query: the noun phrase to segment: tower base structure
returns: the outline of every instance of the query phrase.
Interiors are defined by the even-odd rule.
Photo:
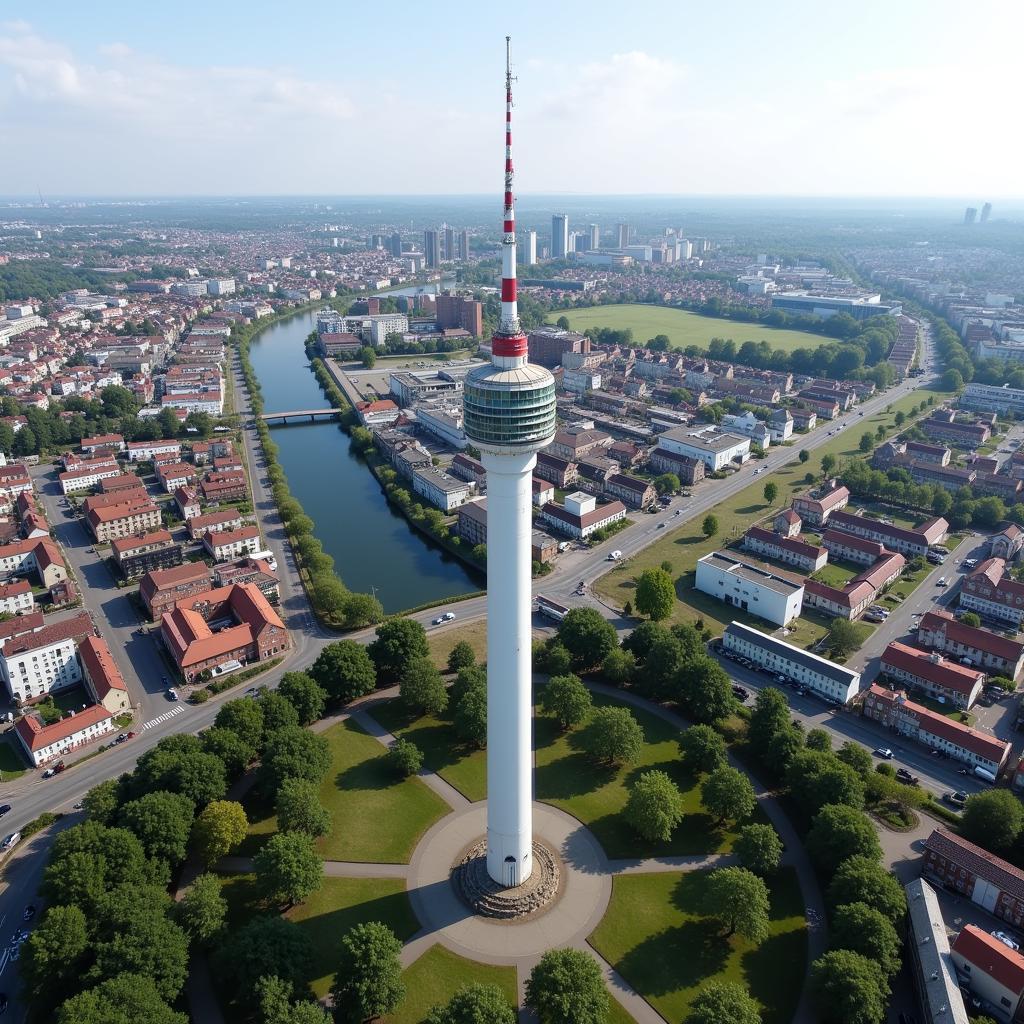
[[[535,837],[531,853],[532,871],[529,879],[514,887],[506,887],[492,879],[487,870],[487,840],[481,840],[468,849],[452,867],[452,881],[459,896],[477,915],[507,921],[534,916],[551,906],[559,894],[562,881],[561,863],[558,856],[550,846]]]

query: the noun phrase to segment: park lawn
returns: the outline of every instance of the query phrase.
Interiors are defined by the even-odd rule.
[[[699,788],[701,779],[690,774],[681,763],[678,746],[679,731],[653,714],[629,706],[645,735],[639,763],[620,767],[607,767],[596,764],[583,750],[587,724],[563,734],[553,718],[540,714],[535,719],[536,766],[535,781],[537,799],[561,808],[589,826],[610,859],[729,852],[741,824],[720,827],[702,807]],[[644,771],[654,768],[664,771],[675,781],[683,795],[685,816],[667,843],[652,843],[636,835],[622,815],[631,786]],[[623,706],[619,701],[595,694],[594,706]],[[760,820],[760,810],[756,808],[754,818]]]
[[[387,763],[385,748],[350,719],[331,727],[323,734],[329,745],[331,766],[320,788],[321,803],[330,812],[333,823],[331,832],[317,842],[318,851],[327,860],[385,863],[408,863],[415,845],[426,830],[449,811],[447,804],[419,779],[398,779]],[[237,852],[241,855],[253,855],[276,829],[276,815],[255,795],[246,808],[256,820],[252,822],[247,840]]]
[[[565,315],[573,330],[582,332],[589,327],[632,329],[634,342],[640,346],[658,334],[666,334],[675,349],[697,344],[705,349],[713,338],[732,339],[738,347],[746,341],[767,341],[772,348],[791,352],[800,348],[815,349],[836,340],[807,332],[778,328],[708,316],[697,313],[668,307],[639,304],[613,304],[575,310],[555,311],[546,318],[552,322]]]
[[[696,562],[701,557],[736,539],[750,527],[773,512],[788,506],[792,498],[809,488],[804,476],[809,473],[819,480],[822,476],[821,459],[826,453],[834,456],[840,465],[845,458],[863,458],[857,447],[861,431],[875,431],[880,425],[885,427],[887,435],[898,432],[893,419],[898,411],[906,412],[930,397],[943,398],[943,394],[922,389],[894,400],[887,408],[842,431],[809,454],[808,462],[800,463],[795,450],[792,460],[771,476],[779,491],[777,502],[770,507],[763,498],[764,481],[757,480],[714,510],[719,524],[718,534],[711,538],[704,537],[701,528],[703,515],[685,521],[676,528],[664,531],[664,536],[595,581],[592,586],[606,602],[620,608],[634,597],[635,580],[645,569],[657,567],[664,561],[672,562],[678,600],[667,623],[712,620],[723,627],[733,620],[749,621],[722,603],[693,589]],[[820,634],[792,637],[790,641],[806,647],[820,638]],[[715,481],[707,481],[702,487],[714,486]],[[761,621],[750,616],[751,625]]]
[[[385,729],[397,737],[406,739],[416,744],[424,755],[424,767],[438,774],[471,801],[482,800],[486,795],[486,752],[466,745],[457,735],[450,721],[432,716],[410,717],[398,699],[374,704],[370,713]]]
[[[862,570],[847,568],[845,563],[834,563],[830,562],[813,573],[813,578],[831,587],[841,589]]]
[[[486,632],[487,627],[486,620],[435,630],[428,633],[429,654],[435,665],[441,672],[446,672],[448,657],[454,647],[460,642],[465,641],[472,647],[478,663],[482,664],[486,662],[487,641]]]
[[[807,937],[803,901],[795,871],[785,867],[770,882],[770,936],[757,946],[738,936],[722,939],[719,923],[703,916],[700,902],[707,871],[619,875],[614,878],[611,904],[603,920],[588,940],[667,1021],[684,1020],[699,989],[712,980],[740,983],[761,1005],[763,1024],[787,1024],[791,1021],[805,980]]]
[[[0,739],[0,776],[3,782],[10,782],[24,775],[28,769],[26,761],[12,739],[11,734]]]
[[[395,1012],[382,1018],[385,1024],[421,1024],[432,1007],[445,1003],[462,988],[475,983],[499,986],[511,1008],[518,1009],[517,971],[515,967],[484,964],[461,957],[438,944],[433,946],[405,970],[402,977],[407,989],[405,997]]]

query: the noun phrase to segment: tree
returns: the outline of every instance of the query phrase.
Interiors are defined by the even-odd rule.
[[[486,746],[487,736],[487,696],[486,683],[467,688],[456,705],[452,718],[456,734],[464,741],[480,748]]]
[[[541,1024],[605,1024],[609,1008],[609,997],[601,970],[593,956],[582,950],[567,948],[547,951],[531,972],[525,986],[525,1002],[536,1014]]]
[[[331,816],[328,810],[321,804],[318,785],[308,780],[291,777],[282,780],[276,794],[276,811],[279,830],[286,831],[302,832],[314,839],[327,835],[331,829]]]
[[[641,837],[653,843],[669,841],[672,833],[684,817],[684,807],[682,795],[673,781],[665,772],[658,770],[649,770],[642,773],[630,791],[624,811],[625,819]]]
[[[148,792],[161,790],[186,796],[198,807],[223,797],[227,787],[225,766],[218,758],[203,751],[199,739],[193,735],[181,734],[163,738],[154,747],[142,754],[130,778],[129,789],[133,796],[141,796]]]
[[[1008,789],[995,789],[969,796],[961,816],[961,832],[965,838],[994,853],[1001,854],[1009,850],[1017,840],[1024,828],[1024,808],[1019,801]]]
[[[327,692],[310,674],[298,672],[288,672],[283,675],[277,691],[291,704],[297,713],[299,724],[309,725],[318,720],[323,714],[326,706]]]
[[[752,785],[749,780],[742,772],[726,765],[722,765],[709,774],[701,785],[701,799],[704,807],[717,819],[719,826],[727,820],[738,821],[745,819],[751,814],[756,803],[756,796]]]
[[[370,922],[354,926],[343,937],[341,943],[342,953],[332,986],[331,992],[336,1009],[341,1011],[343,1019],[356,1023],[392,1012],[405,996],[405,986],[401,979],[401,943],[387,926],[378,922]]]
[[[281,729],[299,727],[299,713],[289,700],[278,691],[270,690],[262,690],[255,701],[260,706],[263,716],[264,728],[263,732],[265,744],[269,737]]]
[[[776,484],[772,482],[769,482],[765,484],[763,491],[763,496],[766,504],[770,505],[774,503],[778,494],[778,489]]]
[[[240,928],[230,931],[228,940],[219,951],[216,960],[222,974],[234,984],[236,996],[244,1003],[252,1004],[257,1001],[259,979],[273,975],[289,984],[289,990],[305,987],[307,973],[313,954],[312,944],[306,933],[295,923],[275,915],[259,915]]]
[[[188,1015],[173,1010],[161,996],[152,978],[139,973],[122,973],[78,994],[64,1003],[57,1012],[54,1024],[131,1024],[144,1021],[148,1024],[188,1024]]]
[[[779,865],[783,851],[783,845],[774,828],[767,824],[750,824],[743,827],[734,845],[734,851],[737,855],[741,865],[756,874],[763,876],[774,874]]]
[[[886,975],[891,977],[899,971],[901,964],[901,941],[895,927],[882,913],[862,902],[857,902],[838,907],[834,912],[831,923],[831,941],[836,948],[849,950],[864,956],[881,966]]]
[[[574,608],[569,611],[558,627],[557,637],[559,642],[568,650],[574,667],[584,669],[600,664],[604,659],[618,644],[617,634],[613,625],[602,617],[595,608]]]
[[[878,859],[882,856],[882,848],[877,831],[863,812],[842,804],[825,804],[814,816],[814,821],[807,836],[807,850],[818,869],[826,877],[848,858],[856,856]]]
[[[652,621],[660,621],[669,617],[673,610],[676,598],[675,587],[671,575],[658,567],[644,570],[637,582],[634,606],[638,613],[648,615]]]
[[[77,906],[53,906],[48,909],[40,922],[25,942],[20,965],[20,973],[30,994],[40,1008],[54,1006],[76,989],[83,958],[89,947],[89,938],[85,913]]]
[[[907,907],[904,891],[898,880],[882,867],[877,860],[866,856],[853,856],[842,862],[833,875],[827,890],[828,903],[833,908],[846,904],[862,901],[878,910],[892,923],[898,926],[904,919]]]
[[[834,456],[830,454],[826,454],[822,456],[821,463],[821,468],[823,475],[827,477],[831,475],[836,465],[836,460]]]
[[[264,746],[261,758],[261,777],[266,790],[274,790],[283,778],[291,776],[318,782],[325,776],[330,766],[330,757],[327,740],[321,735],[312,733],[298,726],[290,726],[279,730],[270,737]]]
[[[790,720],[789,708],[784,694],[776,688],[768,687],[759,692],[755,700],[748,731],[748,738],[756,756],[763,761],[769,756],[772,741],[776,735],[789,726]]]
[[[786,777],[793,798],[811,815],[827,804],[843,804],[855,808],[863,808],[865,795],[863,779],[855,770],[832,754],[806,748],[796,753],[786,770]]]
[[[198,876],[182,898],[175,906],[175,916],[178,923],[195,943],[206,945],[221,932],[225,922],[227,911],[227,903],[222,894],[220,877],[211,873],[205,873]]]
[[[387,620],[378,626],[375,639],[367,648],[369,655],[376,666],[379,676],[386,681],[398,680],[416,658],[428,658],[429,652],[425,630],[421,624],[411,619],[398,617]]]
[[[371,369],[374,367],[376,360],[376,354],[373,348],[369,346],[362,346],[359,350],[358,356],[364,368]]]
[[[681,489],[681,482],[678,476],[674,473],[669,472],[661,474],[654,479],[653,484],[658,495],[675,494]]]
[[[839,949],[826,953],[811,965],[810,988],[819,1019],[825,1024],[880,1024],[885,1018],[889,988],[882,969],[878,964],[855,952]]]
[[[454,646],[449,654],[447,662],[447,668],[450,673],[456,673],[461,669],[471,667],[475,665],[476,657],[472,646],[466,641],[458,641]]]
[[[856,626],[851,620],[837,617],[831,620],[828,641],[829,652],[836,658],[844,658],[859,648],[861,643]]]
[[[642,730],[631,712],[624,707],[602,707],[594,710],[590,724],[583,736],[584,747],[591,756],[605,764],[614,765],[634,762],[639,759],[644,739]]]
[[[874,446],[874,435],[870,432],[865,432],[861,437],[858,445],[859,451],[866,454],[871,451]]]
[[[864,747],[853,741],[845,741],[840,748],[836,755],[839,760],[853,768],[862,777],[866,775],[872,770],[873,762],[870,752]]]
[[[806,463],[810,457],[809,453],[805,450],[801,449],[798,454],[798,458],[801,463]]]
[[[413,742],[399,738],[393,744],[386,755],[389,763],[401,777],[409,777],[416,774],[423,768],[423,755],[418,746]]]
[[[546,672],[550,675],[558,675],[568,673],[572,667],[572,658],[568,650],[555,638],[550,638],[545,644],[541,645],[536,662],[536,668],[540,671]]]
[[[426,1017],[424,1024],[516,1024],[517,1016],[514,1010],[510,1007],[504,994],[499,986],[474,983],[460,989],[445,1005],[433,1007]]]
[[[686,658],[677,676],[677,699],[688,716],[697,722],[708,724],[719,721],[727,716],[734,707],[730,678],[719,663],[705,654],[701,653]]]
[[[256,748],[247,744],[239,734],[228,729],[215,726],[202,731],[201,740],[203,750],[217,757],[223,762],[229,778],[237,778],[254,758],[256,753]]]
[[[601,667],[602,674],[612,685],[625,686],[632,680],[636,670],[636,660],[632,652],[620,647],[610,651],[603,661]]]
[[[263,1024],[333,1024],[333,1017],[317,1003],[309,1001],[292,1002],[293,987],[291,983],[272,975],[260,977],[256,985],[256,999]]]
[[[898,411],[895,415],[894,422],[897,427],[901,427],[906,420],[906,415],[902,411]]]
[[[228,854],[245,839],[248,833],[248,821],[242,804],[232,801],[221,800],[211,802],[197,817],[193,828],[192,841],[198,855],[205,865],[211,866]]]
[[[580,724],[585,721],[592,707],[592,697],[577,675],[571,674],[551,677],[547,685],[542,691],[540,702],[544,711],[557,719],[562,729],[567,730]]]
[[[702,985],[698,994],[692,1002],[690,1012],[684,1024],[761,1024],[761,1017],[758,1004],[749,994],[744,987],[735,983],[713,981]]]
[[[91,788],[84,797],[82,802],[88,819],[103,825],[109,825],[115,817],[120,806],[119,783],[117,779],[108,779]]]
[[[214,721],[215,727],[229,730],[237,734],[243,742],[255,751],[261,747],[263,740],[263,710],[258,702],[247,698],[237,698],[226,703],[218,712]]]
[[[710,538],[716,535],[719,530],[719,523],[717,517],[712,514],[707,514],[702,522],[702,530],[703,534],[706,538]]]
[[[966,612],[961,617],[961,623],[964,625],[979,628],[981,625],[981,620],[979,614],[972,612]]]
[[[940,380],[939,389],[944,391],[953,392],[958,392],[962,390],[964,386],[964,379],[960,372],[956,369],[950,368],[945,371]]]
[[[448,706],[448,695],[444,680],[428,656],[414,658],[408,665],[402,675],[399,689],[402,703],[410,713],[439,714]]]
[[[259,851],[253,861],[257,885],[269,902],[276,904],[284,904],[289,907],[302,902],[322,885],[323,865],[310,836],[297,832],[280,832],[273,835]]]
[[[683,731],[679,740],[680,752],[684,766],[693,774],[712,772],[726,762],[726,745],[723,736],[708,724],[697,724]]]
[[[377,671],[366,647],[350,639],[329,644],[324,647],[307,673],[337,702],[346,703],[373,692],[377,684]]]
[[[196,807],[191,800],[178,794],[154,791],[124,805],[121,811],[121,821],[138,836],[149,856],[163,859],[173,866],[180,864],[185,858]]]
[[[729,938],[736,932],[754,944],[767,937],[769,924],[769,900],[767,886],[763,880],[745,868],[729,867],[715,870],[708,876],[702,896],[704,913],[709,917],[720,920],[726,929],[724,937]]]

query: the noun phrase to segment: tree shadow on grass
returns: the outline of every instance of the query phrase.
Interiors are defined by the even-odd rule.
[[[792,1020],[805,980],[807,939],[806,930],[800,929],[769,937],[756,948],[743,954],[741,961],[751,995],[762,1005],[762,1024],[784,1024]]]
[[[696,919],[662,931],[641,942],[622,957],[616,966],[625,978],[645,997],[658,997],[683,989],[693,988],[723,970],[731,952],[729,943],[718,934],[720,930],[716,922],[704,919]]]
[[[396,776],[389,766],[385,752],[344,769],[335,776],[335,784],[338,789],[353,791],[377,791],[389,788],[397,782]]]
[[[759,511],[765,510],[768,506],[763,504],[751,504],[735,510],[737,514],[744,515],[749,515]]]
[[[673,542],[680,545],[688,545],[697,544],[707,540],[703,533],[699,533],[688,537],[680,537]]]
[[[599,789],[615,779],[618,769],[612,766],[602,766],[583,752],[577,752],[535,768],[535,789],[537,800],[568,800]]]

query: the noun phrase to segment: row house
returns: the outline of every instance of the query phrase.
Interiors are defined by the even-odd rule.
[[[605,495],[619,499],[629,508],[644,509],[654,505],[657,499],[657,494],[654,487],[649,481],[617,472],[608,477],[604,490]]]
[[[579,477],[577,464],[570,460],[561,458],[551,454],[546,449],[537,453],[537,462],[533,474],[542,479],[550,482],[560,489],[565,490],[577,483]]]
[[[649,462],[651,470],[661,473],[672,473],[678,477],[682,485],[691,487],[705,478],[706,468],[705,462],[701,459],[675,452],[659,447],[655,447],[650,451]]]
[[[80,443],[80,449],[83,454],[90,456],[106,453],[119,453],[125,451],[125,440],[121,434],[114,433],[83,438]]]
[[[581,459],[577,465],[578,473],[578,486],[593,494],[600,496],[604,494],[611,477],[619,473],[621,467],[615,460],[599,455],[590,454]]]
[[[720,377],[713,382],[712,390],[718,397],[728,397],[758,405],[769,406],[777,404],[782,398],[779,389],[772,385],[749,380],[731,379]]]
[[[100,543],[105,543],[119,537],[125,537],[158,529],[161,524],[161,514],[159,509],[145,498],[92,509],[86,514],[86,522],[96,541]]]
[[[906,562],[902,555],[892,552],[883,552],[874,563],[851,580],[843,588],[836,588],[814,580],[806,580],[805,585],[805,604],[818,610],[824,614],[853,620],[863,614],[882,590],[896,580],[903,572]]]
[[[1005,504],[1010,505],[1016,504],[1020,499],[1022,491],[1022,482],[1018,479],[1012,479],[1005,475],[978,471],[971,486],[976,497],[991,496],[1000,498]]]
[[[99,636],[91,635],[84,638],[78,646],[78,654],[81,665],[85,687],[94,703],[101,706],[110,714],[118,715],[131,711],[131,703],[126,683],[105,640]]]
[[[460,451],[454,457],[449,468],[451,475],[476,485],[478,492],[483,493],[486,489],[486,470],[482,463]]]
[[[260,550],[260,534],[257,526],[244,526],[235,530],[225,530],[217,532],[207,532],[203,537],[204,547],[215,562],[226,561],[253,554]]]
[[[172,494],[179,487],[189,486],[197,477],[196,468],[188,463],[178,461],[159,464],[155,465],[155,473],[165,493]]]
[[[797,411],[802,407],[808,409],[815,414],[816,418],[832,420],[838,417],[840,410],[839,402],[835,399],[817,398],[800,392],[798,396],[799,405],[793,409],[793,416],[797,417]]]
[[[30,713],[20,717],[14,727],[14,731],[30,762],[37,767],[89,744],[114,731],[114,716],[101,705],[96,704],[77,712],[71,713],[57,722],[47,726],[38,715]]]
[[[826,549],[792,537],[788,537],[756,526],[749,529],[744,536],[743,543],[744,550],[780,561],[795,567],[808,574],[819,570],[827,563],[828,553]]]
[[[848,391],[842,391],[827,387],[811,386],[800,391],[797,396],[804,401],[811,400],[826,403],[837,403],[839,411],[846,412],[856,403],[856,395]]]
[[[836,530],[826,530],[822,535],[822,544],[833,561],[846,561],[862,565],[873,565],[886,550],[882,544]]]
[[[101,480],[122,475],[120,467],[115,462],[100,466],[89,466],[63,472],[58,475],[62,493],[66,495],[91,489],[97,486]]]
[[[945,441],[959,447],[974,449],[988,441],[992,433],[990,425],[979,421],[969,422],[957,420],[953,410],[938,410],[929,417],[919,422],[920,429],[931,439]]]
[[[601,430],[569,427],[558,430],[551,443],[544,452],[565,460],[578,462],[583,456],[597,449],[610,447],[613,442],[611,435]]]
[[[200,491],[207,502],[233,501],[246,500],[249,495],[247,481],[244,473],[233,472],[221,473],[210,472],[206,475],[200,483]]]
[[[979,628],[968,626],[956,620],[953,616],[941,611],[929,611],[923,615],[918,625],[918,643],[924,647],[937,649],[960,659],[961,663],[1016,680],[1024,667],[1024,644]]]
[[[108,494],[140,490],[144,490],[144,485],[138,476],[133,473],[121,473],[121,474],[101,479],[98,486],[99,493]]]
[[[170,440],[163,440],[159,441],[149,441],[129,442],[126,447],[129,462],[151,462],[156,455],[165,455],[180,456],[181,450],[181,442]]]
[[[988,558],[962,578],[959,596],[959,606],[984,616],[1008,622],[1019,628],[1024,615],[1024,583],[1020,583],[1005,575],[1006,562],[999,558]]]
[[[791,506],[804,522],[816,527],[820,527],[827,523],[830,517],[848,504],[850,496],[849,490],[834,480],[830,480],[819,488],[793,499]]]
[[[123,578],[130,581],[140,578],[150,571],[173,567],[181,564],[183,556],[181,544],[174,541],[168,530],[158,529],[150,532],[131,537],[117,538],[111,541],[111,545],[113,558]]]
[[[937,517],[911,529],[903,528],[877,520],[840,511],[832,513],[829,519],[830,528],[837,529],[881,543],[888,549],[910,557],[926,556],[931,545],[940,544],[947,536],[949,524],[943,517]]]
[[[889,679],[923,691],[931,697],[948,701],[955,706],[968,710],[980,696],[985,680],[985,674],[979,670],[963,666],[945,658],[937,652],[928,652],[897,642],[892,642],[887,646],[880,659],[880,671]]]
[[[977,474],[973,468],[966,468],[955,466],[942,466],[935,464],[910,460],[900,465],[908,471],[913,481],[918,484],[932,484],[940,486],[949,491],[954,492],[965,486],[970,487],[974,485]]]
[[[187,521],[186,526],[189,536],[193,540],[201,540],[205,532],[215,532],[239,529],[243,524],[241,514],[231,509],[225,509],[193,517]]]
[[[794,430],[802,432],[807,432],[814,429],[817,424],[817,412],[813,409],[806,407],[802,408],[798,406],[790,409],[793,420]]]
[[[890,690],[873,683],[864,696],[862,707],[863,715],[881,723],[899,734],[933,749],[937,749],[972,768],[979,767],[998,775],[1009,758],[1011,744],[992,735],[972,728],[909,700],[905,692]]]

